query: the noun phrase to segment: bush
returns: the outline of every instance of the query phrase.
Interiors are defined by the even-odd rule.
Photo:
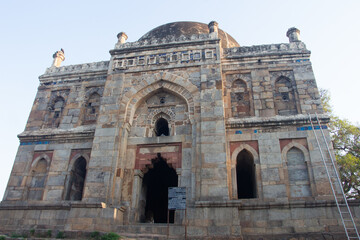
[[[100,233],[97,231],[95,231],[91,233],[90,236],[91,239],[100,240]]]
[[[52,236],[52,230],[48,230],[46,234],[47,237],[51,238]]]
[[[101,240],[116,240],[120,239],[120,236],[118,234],[111,232],[110,233],[104,234],[101,238]]]
[[[34,236],[35,232],[35,229],[30,229],[30,235],[33,236]]]
[[[20,238],[23,236],[21,234],[13,233],[11,234],[11,238]]]
[[[0,236],[0,240],[5,240],[7,238],[4,236]]]
[[[59,231],[56,236],[57,239],[61,239],[65,238],[65,236],[64,232],[60,231]]]

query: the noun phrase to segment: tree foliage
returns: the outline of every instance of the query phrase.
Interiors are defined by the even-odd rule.
[[[343,188],[345,193],[348,198],[352,198],[360,199],[360,127],[351,123],[347,120],[341,119],[333,114],[330,102],[331,98],[328,91],[321,89],[320,93],[324,109],[330,116],[330,124],[329,124],[336,160],[339,168],[340,176],[341,180],[343,184]]]

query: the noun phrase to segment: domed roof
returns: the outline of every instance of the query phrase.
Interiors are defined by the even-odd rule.
[[[155,28],[144,35],[138,41],[146,41],[144,40],[150,41],[154,39],[158,39],[159,40],[165,38],[179,38],[182,34],[186,37],[190,37],[191,35],[198,34],[209,34],[208,25],[203,23],[195,22],[175,22],[171,23],[165,24]],[[221,40],[222,46],[223,48],[239,47],[239,45],[234,38],[222,30],[220,28],[218,31],[218,35]]]

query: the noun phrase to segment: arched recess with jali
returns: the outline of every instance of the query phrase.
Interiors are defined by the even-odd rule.
[[[239,170],[241,170],[239,165],[246,166],[248,165],[249,169],[245,169],[252,172],[250,174],[252,179],[250,181],[253,186],[252,193],[250,194],[244,194],[247,196],[243,198],[262,198],[262,185],[260,163],[259,155],[256,149],[249,145],[245,143],[241,143],[232,151],[231,156],[231,163],[230,161],[231,169],[231,179],[230,181],[231,185],[230,190],[231,188],[231,198],[234,199],[242,198],[238,191],[239,191]],[[247,163],[243,164],[244,159]],[[254,166],[251,166],[248,164],[252,164]]]

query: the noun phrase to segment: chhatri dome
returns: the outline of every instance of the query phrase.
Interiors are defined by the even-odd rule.
[[[158,40],[166,38],[178,38],[182,36],[189,38],[193,35],[204,34],[209,34],[209,27],[207,24],[196,22],[191,22],[185,21],[183,22],[175,22],[162,25],[153,29],[141,37],[138,41],[143,41],[148,40],[146,41]],[[234,38],[230,35],[224,31],[218,28],[218,37],[221,39],[222,47],[227,48],[238,47],[240,46]],[[217,24],[216,22],[211,22],[209,25],[212,23]]]

